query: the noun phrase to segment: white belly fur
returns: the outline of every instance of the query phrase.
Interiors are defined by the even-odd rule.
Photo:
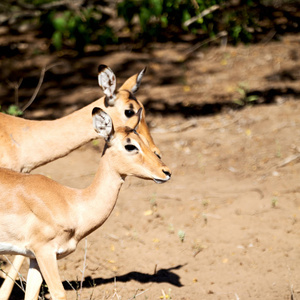
[[[35,256],[33,252],[27,249],[23,248],[7,243],[0,242],[0,254],[8,254],[21,255],[26,256],[30,258],[35,258]]]

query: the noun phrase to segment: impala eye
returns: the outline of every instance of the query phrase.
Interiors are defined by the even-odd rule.
[[[125,116],[128,118],[132,117],[135,113],[133,110],[125,110]]]
[[[135,146],[131,144],[127,144],[129,145],[125,145],[125,149],[129,152],[136,151],[138,151],[138,148]]]

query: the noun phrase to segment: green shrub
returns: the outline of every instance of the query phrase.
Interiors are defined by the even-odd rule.
[[[57,51],[65,47],[75,48],[80,53],[84,52],[84,47],[89,44],[98,44],[103,46],[116,41],[111,28],[103,23],[103,16],[100,11],[92,7],[89,8],[81,8],[77,11],[66,10],[62,11],[51,11],[47,12],[41,16],[40,22],[42,25],[42,31],[47,34],[50,39],[53,46]]]
[[[125,0],[118,4],[118,15],[123,18],[131,29],[133,25],[134,16],[138,16],[141,32],[135,37],[150,41],[154,38],[160,39],[173,33],[174,37],[179,33],[183,34],[189,32],[200,35],[213,36],[222,30],[226,30],[230,39],[234,43],[241,42],[248,42],[252,40],[252,36],[253,26],[255,26],[255,18],[248,10],[256,5],[253,1],[248,1],[244,4],[234,7],[230,6],[230,1],[220,0],[144,0]],[[204,11],[215,6],[219,6],[211,12],[197,19],[188,26],[185,25],[185,22],[196,16],[200,15]]]

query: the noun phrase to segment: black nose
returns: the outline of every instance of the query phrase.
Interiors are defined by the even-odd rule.
[[[163,173],[168,176],[171,177],[171,173],[168,171],[163,170]]]

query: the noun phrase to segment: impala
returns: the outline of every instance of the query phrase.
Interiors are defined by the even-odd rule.
[[[93,108],[93,123],[95,131],[106,140],[106,142],[96,175],[90,186],[81,190],[64,186],[42,175],[24,174],[5,169],[0,169],[0,253],[7,254],[17,254],[26,256],[30,258],[30,266],[29,273],[34,272],[32,278],[36,278],[40,272],[45,280],[53,300],[66,300],[66,295],[58,273],[57,259],[63,258],[74,251],[79,241],[101,226],[110,215],[115,205],[121,187],[126,177],[130,175],[145,179],[153,180],[157,183],[163,183],[170,179],[171,173],[167,166],[153,152],[136,131],[142,118],[142,108],[128,121],[125,127],[114,128],[111,118],[101,108]],[[35,299],[36,295],[25,295],[29,299]]]
[[[65,117],[51,121],[36,121],[15,117],[0,113],[0,166],[22,172],[30,172],[31,170],[65,155],[89,141],[97,138],[91,127],[90,111],[93,107],[97,106],[105,110],[110,115],[114,122],[115,126],[124,125],[126,121],[136,113],[144,105],[133,96],[138,89],[145,70],[129,78],[116,93],[116,78],[111,69],[104,65],[100,65],[98,79],[100,86],[106,95],[83,108]],[[151,149],[159,155],[160,153],[158,149],[154,144],[145,121],[145,117],[143,114],[143,118],[137,131],[148,140]]]
[[[65,155],[84,144],[98,137],[97,133],[92,128],[92,121],[90,115],[92,108],[97,106],[109,113],[116,127],[124,125],[143,106],[141,102],[135,98],[134,93],[136,93],[140,85],[145,69],[125,81],[118,91],[116,91],[116,79],[115,75],[110,68],[104,65],[100,65],[98,69],[98,81],[100,86],[106,95],[83,108],[65,117],[51,121],[36,121],[28,120],[7,115],[0,113],[0,166],[13,170],[27,173],[31,170]],[[8,300],[13,287],[14,281],[24,260],[24,256],[17,256],[0,290],[0,300]],[[160,151],[155,145],[151,136],[145,120],[145,115],[143,109],[141,121],[137,130],[146,143],[148,143],[153,152],[160,156]],[[27,279],[27,286],[29,289],[30,283]]]

